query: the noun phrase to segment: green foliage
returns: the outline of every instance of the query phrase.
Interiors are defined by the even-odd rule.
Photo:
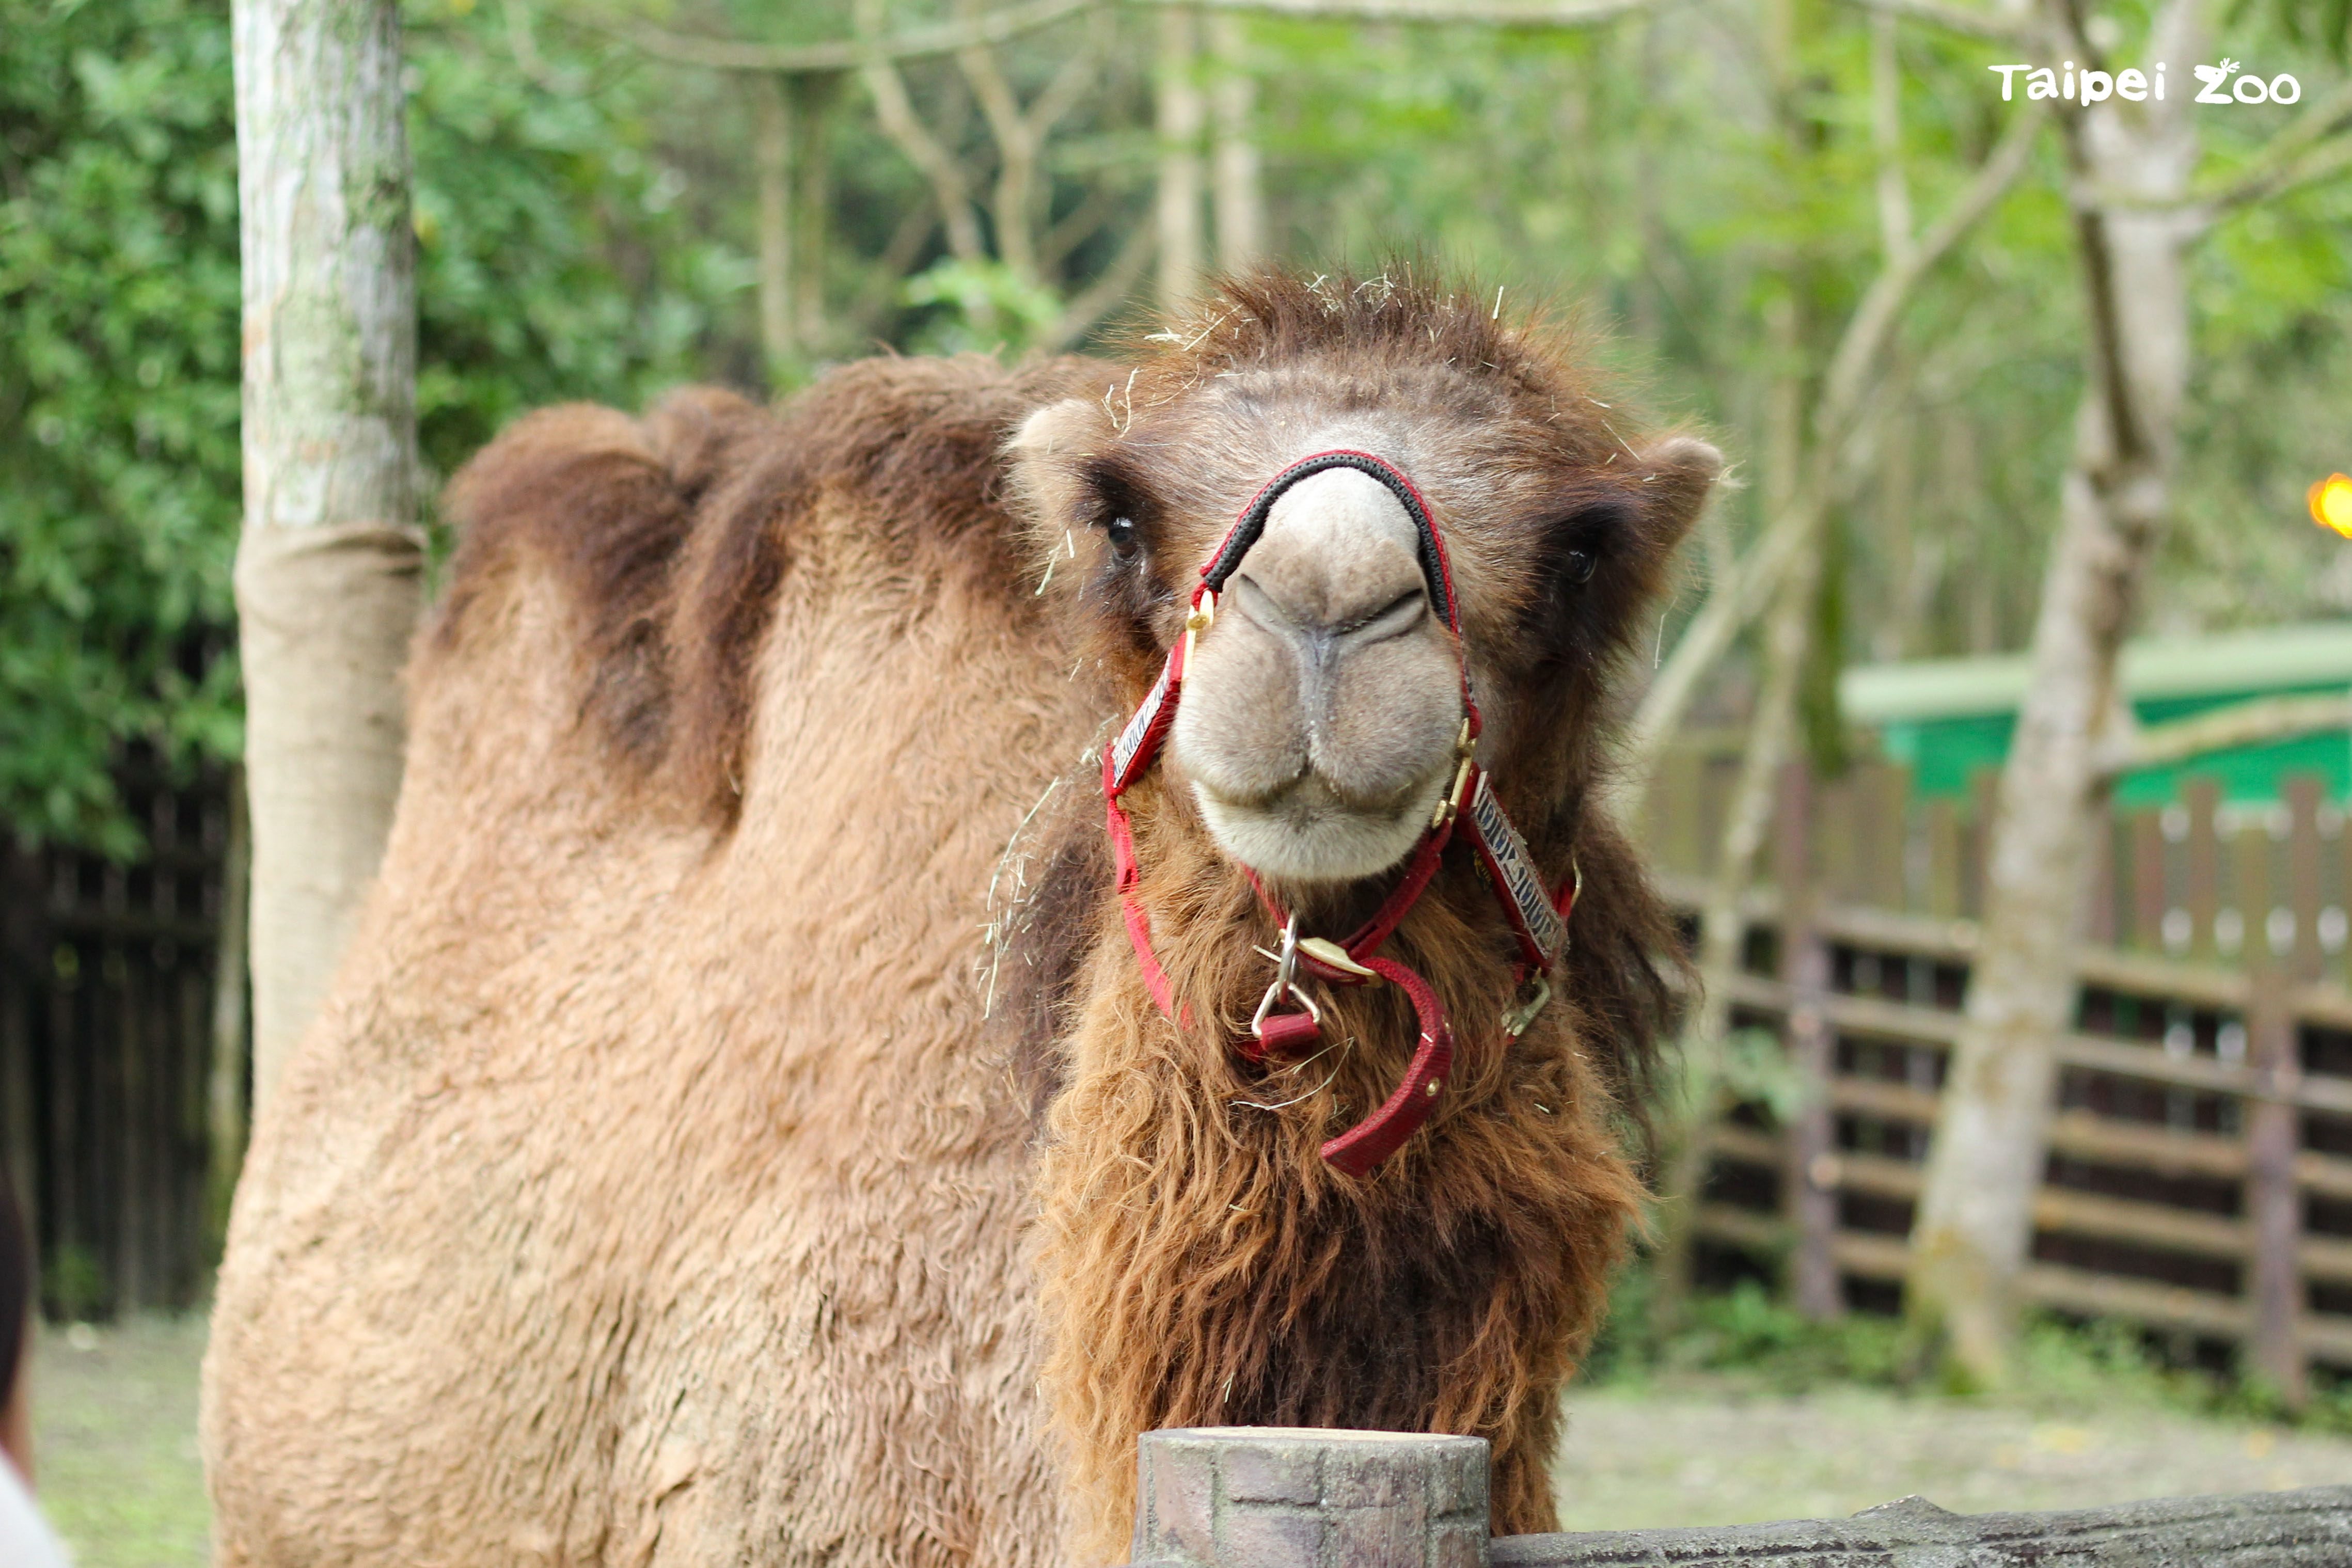
[[[1644,1262],[1624,1269],[1612,1292],[1609,1315],[1583,1364],[1581,1382],[1628,1386],[1696,1374],[1775,1394],[1795,1394],[1838,1386],[1868,1386],[1943,1396],[1970,1392],[1951,1387],[1919,1338],[1899,1319],[1858,1312],[1825,1322],[1805,1319],[1754,1278],[1690,1301],[1685,1326],[1669,1337],[1654,1330],[1652,1278]],[[2321,1380],[2303,1409],[2292,1410],[2257,1375],[2227,1375],[2167,1358],[2143,1328],[2117,1321],[2076,1322],[2040,1313],[2028,1319],[2019,1343],[2016,1377],[2002,1401],[2058,1414],[2137,1408],[2352,1434],[2352,1380]]]
[[[1775,397],[1810,401],[1838,335],[1883,260],[1868,25],[1851,9],[1793,6],[1785,37],[1766,39],[1753,6],[1703,5],[1578,30],[1368,26],[1256,16],[1243,25],[1276,259],[1298,267],[1389,259],[1480,276],[1512,305],[1571,304],[1591,350],[1665,412],[1712,428],[1756,483],[1724,491],[1716,525],[1735,548],[1760,520]],[[131,742],[178,766],[236,753],[239,731],[228,579],[237,509],[235,180],[226,0],[0,0],[0,816],[19,831],[134,851],[108,774]],[[573,397],[635,406],[679,380],[762,381],[752,301],[753,180],[749,99],[734,77],[652,62],[589,26],[569,0],[405,0],[419,277],[421,450],[438,478],[525,408]],[[2045,135],[2028,175],[1915,296],[1870,408],[1817,610],[1828,653],[1807,670],[1807,737],[1823,761],[1840,749],[1833,676],[1843,661],[2014,649],[2027,637],[2083,378],[2083,308],[2058,138]],[[2302,520],[2304,487],[2351,462],[2352,181],[2338,177],[2236,214],[2197,252],[2198,382],[2186,422],[2179,520],[2150,594],[2160,630],[2352,610],[2352,550]],[[854,78],[808,129],[832,190],[820,270],[827,306],[805,367],[887,343],[925,350],[1031,349],[1149,216],[1154,16],[1112,6],[1095,20],[1107,49],[1040,161],[1039,279],[948,256],[926,183],[879,130]],[[1906,21],[1897,32],[1898,164],[1916,234],[1948,206],[2020,106],[2000,101],[1990,46]],[[2348,0],[2249,0],[2225,12],[2227,52],[2303,79],[2308,108],[2343,75]],[[846,1],[622,0],[684,30],[807,42],[850,31]],[[996,170],[989,123],[958,60],[936,57],[903,68],[930,131],[985,192]],[[2243,165],[2296,110],[2210,110],[2196,122],[2216,176]],[[998,61],[1021,97],[1036,95],[1077,47],[1076,22],[1005,45]],[[2116,61],[2140,57],[2149,5],[2118,0]],[[936,19],[942,5],[898,0],[890,26]],[[1661,645],[1703,597],[1686,587],[1658,630]],[[1765,326],[1782,312],[1796,324],[1793,354]]]
[[[1734,1374],[1772,1392],[1791,1393],[1838,1384],[1908,1387],[1918,1381],[1918,1360],[1902,1325],[1895,1319],[1855,1313],[1826,1322],[1806,1319],[1781,1302],[1756,1280],[1741,1281],[1727,1292],[1697,1296],[1688,1304],[1686,1324],[1670,1338],[1660,1338],[1652,1327],[1650,1273],[1639,1264],[1624,1271],[1612,1295],[1609,1318],[1585,1364],[1587,1380],[1622,1383],[1686,1373]]]
[[[668,384],[749,369],[751,260],[727,240],[695,172],[656,133],[665,115],[677,112],[677,83],[609,51],[564,52],[557,35],[530,48],[535,73],[519,60],[505,17],[465,0],[412,0],[406,8],[415,223],[418,243],[420,447],[432,469],[445,476],[519,413],[551,402],[585,398],[634,408]]]
[[[229,568],[237,507],[238,288],[226,2],[0,0],[0,817],[37,837],[61,837],[129,854],[139,840],[121,811],[109,769],[125,743],[142,740],[174,763],[235,752],[240,736],[235,662],[220,632],[230,617]]]
[[[106,1310],[110,1293],[102,1266],[89,1249],[71,1242],[51,1249],[40,1279],[46,1313],[53,1322],[83,1322],[97,1319]]]
[[[132,743],[178,768],[238,753],[242,729],[229,576],[240,509],[236,177],[227,0],[0,0],[0,819],[17,833],[136,854],[142,840],[118,802],[111,771]],[[672,85],[597,55],[544,60],[538,78],[520,68],[503,28],[464,1],[425,0],[408,15],[420,307],[419,413],[423,452],[434,476],[445,475],[520,411],[571,397],[637,404],[664,386],[740,364],[750,267],[691,198],[697,183],[655,139],[656,110],[676,110]]]
[[[1775,1125],[1787,1125],[1803,1107],[1807,1092],[1806,1080],[1790,1061],[1780,1035],[1772,1030],[1753,1027],[1734,1030],[1724,1039],[1719,1064],[1720,1088],[1727,1103],[1754,1105],[1762,1110]]]
[[[902,295],[908,305],[937,308],[916,329],[912,343],[918,351],[935,353],[1006,350],[1017,354],[1043,341],[1062,317],[1063,301],[1050,289],[993,259],[975,262],[950,258],[908,279]]]

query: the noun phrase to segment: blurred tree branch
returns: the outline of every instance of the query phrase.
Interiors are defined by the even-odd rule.
[[[2209,223],[2236,209],[2273,198],[2294,187],[2319,180],[2352,164],[2352,137],[2328,140],[2352,124],[2352,78],[2348,78],[2269,141],[2249,162],[2226,179],[2192,195],[2189,205],[2202,209]]]
[[[2013,117],[2002,138],[1957,199],[1916,245],[1882,267],[1856,306],[1832,360],[1811,422],[1815,438],[1806,476],[1726,581],[1718,582],[1646,691],[1629,727],[1619,810],[1629,821],[1637,817],[1667,742],[1679,727],[1702,679],[1770,600],[1789,570],[1812,541],[1817,521],[1827,507],[1871,377],[1916,285],[1990,209],[2021,174],[2047,112],[2031,104]]]
[[[1964,5],[1948,4],[1941,0],[1846,0],[1850,4],[1877,13],[1928,24],[1967,36],[1997,42],[2025,43],[2032,40],[2032,31],[2021,23]]]
[[[932,133],[915,109],[895,61],[899,57],[877,47],[866,57],[860,72],[876,106],[877,123],[886,135],[930,183],[952,254],[961,260],[974,261],[984,258],[985,247],[972,203],[970,183],[961,163]],[[856,19],[860,31],[878,39],[882,19],[883,0],[857,0]]]
[[[2352,695],[2271,697],[2234,704],[2181,719],[2113,734],[2100,758],[2100,771],[2108,781],[2126,772],[2177,764],[2210,752],[2340,728],[2352,728]]]
[[[1098,5],[1101,0],[1029,0],[984,14],[962,16],[950,22],[917,26],[889,37],[872,36],[801,46],[782,46],[678,33],[641,23],[581,16],[581,25],[619,38],[648,55],[669,62],[731,71],[801,73],[859,68],[874,64],[950,55],[972,47],[1003,43],[1050,26]]]
[[[1297,17],[1536,27],[1591,26],[1664,4],[1666,0],[1140,0],[1147,4],[1194,5],[1202,10],[1252,11]]]

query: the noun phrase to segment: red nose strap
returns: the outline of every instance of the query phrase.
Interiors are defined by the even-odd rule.
[[[1248,867],[1244,868],[1285,936],[1276,976],[1238,1050],[1249,1060],[1297,1061],[1312,1051],[1320,1040],[1319,1012],[1297,982],[1298,970],[1326,985],[1397,984],[1412,1001],[1420,1033],[1402,1082],[1377,1110],[1320,1149],[1327,1163],[1354,1177],[1365,1177],[1412,1136],[1435,1109],[1455,1051],[1452,1032],[1433,987],[1410,967],[1378,953],[1428,886],[1459,823],[1464,824],[1522,953],[1514,981],[1537,980],[1538,994],[1506,1023],[1507,1039],[1521,1032],[1549,996],[1549,978],[1566,951],[1573,882],[1555,899],[1472,754],[1481,727],[1465,655],[1463,665],[1464,718],[1453,778],[1403,873],[1371,917],[1343,942],[1297,938],[1297,930]],[[1431,601],[1458,641],[1462,631],[1449,561],[1431,512],[1416,487],[1394,465],[1370,454],[1343,450],[1318,454],[1291,464],[1259,490],[1202,570],[1182,632],[1138,709],[1104,753],[1103,785],[1124,921],[1148,990],[1160,1009],[1183,1028],[1169,976],[1152,948],[1130,821],[1118,798],[1154,761],[1171,727],[1195,641],[1213,622],[1218,595],[1263,532],[1273,504],[1291,486],[1314,474],[1342,467],[1367,475],[1391,490],[1413,521]],[[1304,1010],[1274,1012],[1274,1005],[1291,1000]]]

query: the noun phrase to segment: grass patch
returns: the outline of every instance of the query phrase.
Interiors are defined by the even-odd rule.
[[[1612,1294],[1610,1314],[1587,1359],[1580,1381],[1592,1386],[1631,1386],[1699,1373],[1759,1392],[1796,1395],[1841,1385],[1879,1388],[1910,1394],[1968,1396],[1953,1387],[1918,1335],[1897,1318],[1857,1312],[1822,1322],[1802,1318],[1759,1280],[1742,1280],[1727,1291],[1690,1299],[1683,1326],[1668,1335],[1658,1333],[1650,1274],[1639,1264],[1627,1270]],[[2303,1409],[2291,1410],[2274,1387],[2245,1370],[2222,1374],[2168,1359],[2151,1334],[2132,1324],[2113,1321],[2084,1322],[2034,1313],[2022,1327],[2014,1384],[2000,1395],[2001,1402],[2054,1413],[2137,1407],[2222,1421],[2266,1423],[2318,1433],[2352,1436],[2352,1381],[2317,1380]]]

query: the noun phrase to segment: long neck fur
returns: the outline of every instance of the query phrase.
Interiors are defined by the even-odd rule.
[[[1597,1023],[1580,1009],[1574,978],[1530,1032],[1505,1050],[1498,1019],[1513,998],[1509,951],[1489,894],[1458,852],[1386,949],[1422,970],[1445,1000],[1459,1051],[1444,1106],[1407,1146],[1365,1181],[1324,1165],[1318,1145],[1379,1104],[1401,1076],[1416,1032],[1410,1006],[1392,989],[1336,991],[1326,1005],[1327,1054],[1282,1071],[1251,1067],[1232,1050],[1265,982],[1271,926],[1240,872],[1217,852],[1188,803],[1153,776],[1129,794],[1157,947],[1192,1022],[1181,1029],[1160,1012],[1143,987],[1102,857],[1080,846],[1103,832],[1099,795],[1076,789],[1062,825],[1061,880],[1092,877],[1092,898],[1049,877],[1040,900],[1086,910],[1092,946],[1038,1018],[1059,1025],[1049,1051],[1053,1092],[1038,1157],[1040,1287],[1049,1335],[1045,1376],[1085,1561],[1118,1560],[1132,1513],[1135,1436],[1155,1427],[1211,1425],[1328,1426],[1478,1434],[1495,1445],[1495,1528],[1517,1532],[1551,1528],[1557,1395],[1594,1327],[1639,1188],[1617,1137],[1615,1089],[1582,1045]],[[1615,834],[1594,827],[1575,836],[1585,871],[1635,872]],[[1354,911],[1309,909],[1305,928],[1338,934]],[[1537,852],[1566,862],[1560,826],[1540,823]],[[1580,911],[1579,936],[1605,912],[1600,897]]]

